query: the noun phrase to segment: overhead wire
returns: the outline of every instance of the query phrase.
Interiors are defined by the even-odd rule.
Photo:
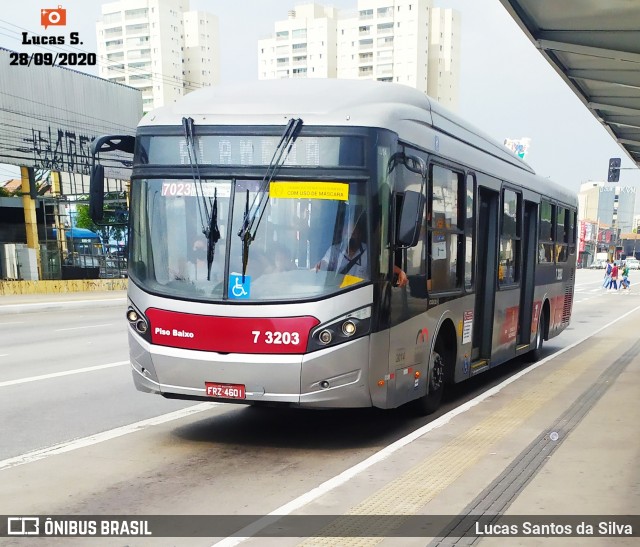
[[[199,89],[204,86],[185,80],[176,80],[153,71],[149,72],[145,67],[117,66],[125,63],[119,61],[114,61],[105,56],[96,54],[96,58],[102,62],[102,66],[110,71],[132,76],[136,73],[145,76],[143,82],[147,83],[168,85],[187,90]],[[115,128],[118,132],[133,133],[136,128],[121,125],[105,119],[93,116],[82,115],[86,118],[91,119],[98,123],[85,123],[82,129],[93,129],[103,133],[106,127]],[[4,112],[15,116],[47,123],[66,124],[67,120],[53,115],[35,115],[6,108],[0,108],[0,112]],[[0,26],[1,35],[21,42],[21,30],[37,36],[36,32],[4,20],[0,19],[2,23],[10,27]],[[84,53],[91,53],[73,44],[37,45],[42,50],[53,53],[76,51]],[[22,144],[14,139],[0,137],[0,148],[9,151],[14,150]],[[10,97],[14,100],[38,103],[25,97],[20,97],[1,91],[0,95]],[[4,153],[3,158],[21,160],[25,157]],[[59,108],[55,110],[74,114],[80,113],[64,108]],[[4,127],[24,129],[24,127],[6,123]],[[140,90],[141,88],[129,85],[128,87]],[[74,68],[70,68],[71,71],[82,72]],[[116,159],[116,165],[121,166]],[[0,48],[9,51],[13,51],[5,48]],[[141,45],[140,49],[146,49]],[[91,76],[94,74],[86,73]]]

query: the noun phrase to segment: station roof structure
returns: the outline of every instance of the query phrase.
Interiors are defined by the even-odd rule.
[[[635,164],[640,168],[640,1],[634,0],[500,0],[504,7],[546,59],[590,111],[602,124]]]

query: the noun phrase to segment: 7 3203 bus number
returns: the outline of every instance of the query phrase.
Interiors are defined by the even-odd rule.
[[[267,331],[263,332],[255,330],[252,331],[253,339],[253,343],[257,344],[261,342],[266,344],[283,345],[298,345],[300,342],[299,332],[277,331]]]

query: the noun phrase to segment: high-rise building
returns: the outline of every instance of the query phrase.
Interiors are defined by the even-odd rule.
[[[273,79],[302,77],[313,78],[332,78],[336,76],[336,36],[337,10],[332,7],[325,7],[318,4],[304,4],[289,11],[287,20],[275,22],[274,37],[259,40],[258,49],[259,79]]]
[[[288,20],[276,22],[274,36],[259,41],[259,79],[302,77],[322,77],[350,79],[372,79],[399,83],[417,88],[453,110],[457,107],[460,58],[460,17],[458,12],[450,9],[432,8],[432,0],[358,0],[356,12],[341,12],[316,4],[305,4],[290,11]],[[314,39],[310,39],[312,30]]]
[[[173,102],[189,91],[205,86],[212,85],[219,81],[219,49],[218,22],[215,16],[207,13],[185,11],[189,0],[122,0],[105,4],[101,6],[102,19],[96,24],[99,62],[99,75],[103,78],[137,88],[142,91],[144,111]]]
[[[429,50],[427,88],[427,94],[437,100],[446,107],[457,111],[458,104],[460,72],[461,48],[460,42],[461,32],[461,20],[460,13],[452,9],[438,8],[431,8],[429,39]]]
[[[634,227],[634,215],[636,196],[636,188],[631,186],[617,186],[600,182],[588,182],[581,185],[578,196],[579,204],[578,215],[580,219],[586,219],[610,226],[621,233],[631,232]]]

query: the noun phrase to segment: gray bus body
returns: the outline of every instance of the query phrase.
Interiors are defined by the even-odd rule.
[[[577,197],[536,174],[525,162],[416,90],[400,85],[366,81],[314,80],[281,80],[199,90],[145,116],[138,127],[132,177],[129,247],[129,345],[135,385],[140,390],[175,398],[212,400],[248,404],[265,403],[317,408],[364,407],[394,408],[414,400],[427,413],[437,408],[445,383],[458,382],[525,353],[538,357],[543,341],[558,335],[570,322],[575,273]],[[354,224],[359,222],[364,231],[357,273],[337,272],[333,255],[351,248]],[[286,123],[301,119],[301,129],[275,170],[270,162]],[[414,242],[408,245],[399,232],[411,197],[419,195]],[[203,273],[187,265],[201,238],[211,251],[213,225],[218,236]],[[247,220],[254,222],[249,245],[243,246],[240,234]],[[404,270],[410,282],[404,287],[395,285],[394,266]],[[276,254],[285,251],[287,267],[278,271]]]

